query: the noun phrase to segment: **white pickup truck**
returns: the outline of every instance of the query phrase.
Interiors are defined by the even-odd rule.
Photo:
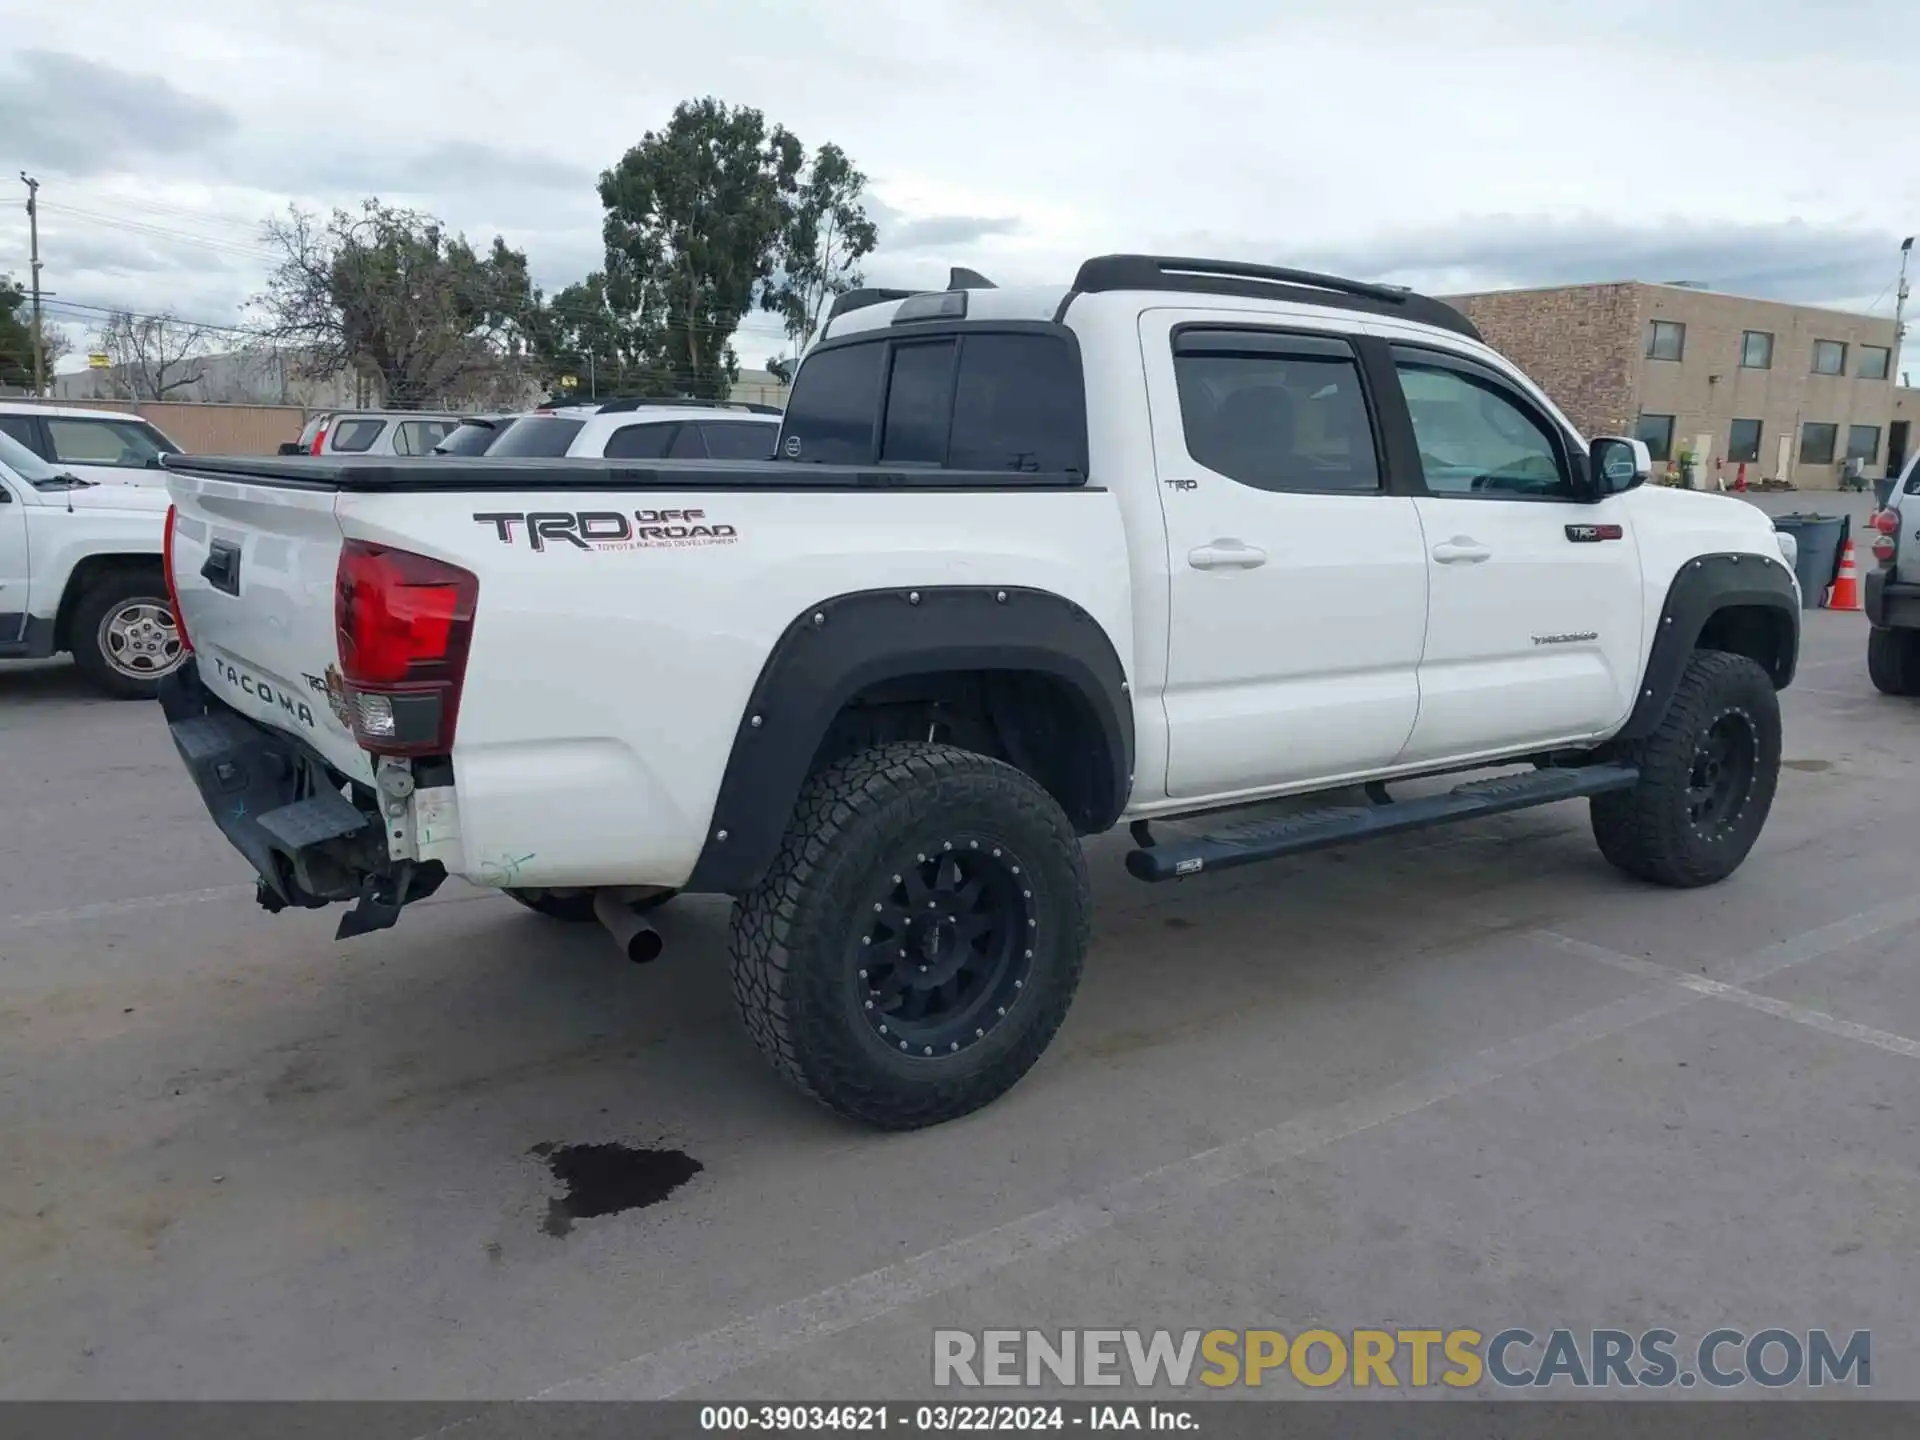
[[[119,698],[153,698],[160,678],[183,661],[184,654],[169,606],[162,566],[164,519],[170,502],[164,488],[96,484],[46,460],[0,431],[0,658],[39,658],[71,651],[79,670],[97,689]]]
[[[1426,825],[1588,796],[1600,850],[1623,871],[1669,887],[1720,881],[1752,847],[1774,799],[1781,740],[1777,695],[1797,665],[1800,596],[1768,519],[1735,499],[1646,487],[1646,449],[1630,439],[1584,441],[1545,395],[1447,306],[1412,293],[1295,271],[1200,260],[1111,255],[1086,262],[1072,285],[843,296],[797,374],[772,461],[171,459],[171,583],[197,661],[162,686],[173,737],[215,820],[256,869],[268,908],[355,900],[340,933],[380,928],[451,873],[564,919],[602,919],[635,959],[659,952],[641,909],[679,891],[733,895],[732,987],[761,1050],[796,1085],[841,1113],[884,1128],[933,1124],[984,1105],[1020,1079],[1064,1020],[1088,943],[1090,900],[1080,839],[1132,822],[1131,873],[1153,883]],[[1177,836],[1153,821],[1360,786],[1367,796]],[[1396,782],[1496,767],[1497,775],[1395,796]]]

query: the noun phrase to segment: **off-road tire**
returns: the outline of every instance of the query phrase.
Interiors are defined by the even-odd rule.
[[[1870,630],[1867,653],[1869,676],[1876,689],[1886,695],[1904,697],[1920,696],[1920,630],[1875,627]]]
[[[558,891],[545,889],[509,888],[504,892],[523,906],[549,918],[568,923],[590,923],[596,921],[591,890]],[[630,908],[636,913],[645,913],[658,908],[677,895],[679,891],[668,889],[630,904]]]
[[[131,601],[140,601],[167,611],[169,604],[164,580],[158,570],[129,568],[108,570],[92,581],[75,603],[67,634],[76,667],[92,688],[118,699],[154,699],[157,694],[161,671],[150,678],[137,678],[116,667],[103,650],[101,636],[104,622],[111,613]]]
[[[1642,778],[1634,789],[1595,796],[1590,803],[1593,833],[1605,858],[1622,871],[1648,882],[1676,888],[1694,888],[1725,879],[1743,862],[1763,828],[1776,792],[1781,754],[1781,727],[1777,695],[1765,670],[1749,657],[1702,649],[1690,657],[1665,715],[1652,736],[1624,748],[1620,760],[1639,766]],[[1750,773],[1735,779],[1737,790],[1723,812],[1695,816],[1700,795],[1711,792],[1708,757],[1719,737],[1744,733],[1752,740]]]
[[[1091,904],[1086,866],[1071,824],[1057,802],[1032,778],[1003,762],[944,744],[896,742],[844,758],[810,777],[798,799],[777,856],[762,883],[735,903],[731,940],[731,986],[748,1031],[768,1061],[801,1091],[844,1116],[881,1129],[908,1130],[956,1119],[994,1101],[1023,1077],[1054,1037],[1072,1001],[1088,941]],[[941,1043],[940,1053],[902,1052],[897,1032],[881,1034],[888,1001],[874,1014],[874,982],[866,978],[880,896],[900,914],[892,898],[904,872],[944,876],[941,857],[954,848],[983,884],[999,885],[1014,907],[1003,928],[1030,938],[1007,953],[1008,964],[1026,967],[1017,988],[999,991],[1006,1009],[987,1001],[980,1036],[961,1018],[962,1040]]]

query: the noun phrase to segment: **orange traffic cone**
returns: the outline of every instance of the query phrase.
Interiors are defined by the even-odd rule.
[[[1827,608],[1842,611],[1863,611],[1858,573],[1855,562],[1853,542],[1849,538],[1844,544],[1837,577],[1829,592]]]

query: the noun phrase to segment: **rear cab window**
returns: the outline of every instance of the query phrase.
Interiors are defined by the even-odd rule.
[[[811,354],[798,370],[781,429],[777,458],[805,463],[922,467],[972,471],[1087,476],[1087,449],[1084,390],[1077,348],[1063,326],[982,322],[942,328],[919,325],[829,344]]]

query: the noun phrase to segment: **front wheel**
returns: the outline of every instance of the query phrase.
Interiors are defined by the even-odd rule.
[[[1088,939],[1090,903],[1088,875],[1072,826],[1056,801],[1031,777],[1000,761],[940,743],[886,745],[846,758],[811,777],[801,793],[777,858],[762,883],[736,903],[732,933],[732,987],[744,1021],[765,1058],[800,1090],[847,1117],[881,1128],[904,1131],[952,1120],[990,1103],[1019,1081],[1051,1041],[1073,1000]]]
[[[1603,855],[1615,866],[1640,879],[1675,888],[1699,887],[1725,879],[1743,862],[1763,828],[1776,791],[1781,753],[1781,726],[1777,695],[1768,674],[1750,657],[1701,650],[1691,655],[1667,712],[1655,732],[1620,757],[1641,769],[1635,789],[1596,796],[1591,802],[1592,828]]]
[[[157,571],[112,570],[93,582],[79,598],[71,622],[71,648],[77,668],[96,689],[122,699],[153,699],[157,693],[159,680],[182,663],[188,654],[177,629],[162,579]]]
[[[1875,627],[1870,630],[1867,650],[1869,675],[1876,689],[1889,696],[1908,697],[1920,695],[1920,630]]]

